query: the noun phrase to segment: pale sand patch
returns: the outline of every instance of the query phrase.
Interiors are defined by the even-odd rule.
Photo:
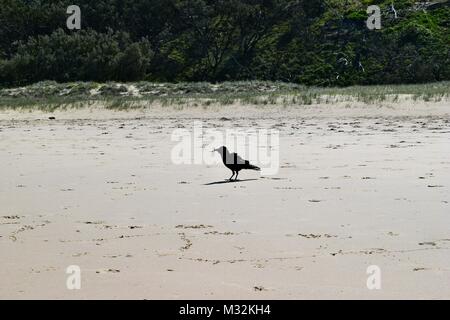
[[[450,100],[445,98],[437,102],[425,102],[421,100],[415,100],[409,95],[399,95],[398,101],[381,101],[368,104],[356,101],[351,97],[337,97],[335,102],[307,105],[280,104],[276,105],[251,105],[236,103],[226,106],[214,104],[207,106],[203,106],[201,101],[194,99],[182,104],[174,106],[165,106],[157,102],[138,101],[134,103],[135,108],[127,110],[118,110],[112,111],[104,107],[100,102],[81,108],[69,108],[65,110],[58,109],[53,112],[42,111],[31,108],[21,110],[5,109],[0,111],[0,120],[43,120],[53,117],[62,120],[80,120],[87,119],[92,120],[150,118],[165,118],[169,117],[188,118],[214,118],[227,117],[251,119],[258,118],[313,117],[341,118],[346,117],[384,117],[407,116],[411,117],[428,116],[450,116]],[[131,86],[130,91],[134,90]]]
[[[185,109],[180,111],[160,107],[122,112],[114,112],[97,108],[53,113],[2,111],[0,117],[0,298],[146,298],[193,299],[246,298],[250,299],[369,298],[450,298],[450,144],[450,107],[448,103],[402,103],[395,105],[349,105],[262,108],[239,106]],[[259,177],[257,172],[242,172],[240,178],[250,180],[229,184],[205,185],[229,177],[229,171],[220,165],[173,165],[170,156],[174,143],[170,138],[173,130],[180,127],[191,128],[194,119],[204,119],[204,126],[219,129],[238,127],[277,128],[280,132],[280,171],[276,177]],[[70,265],[79,265],[82,271],[82,290],[67,291],[65,269]],[[382,270],[382,291],[369,291],[366,286],[366,268],[377,264]]]

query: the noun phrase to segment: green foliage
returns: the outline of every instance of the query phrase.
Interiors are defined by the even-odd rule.
[[[133,42],[128,34],[123,32],[114,33],[111,29],[104,33],[98,33],[92,30],[78,32],[74,34],[67,34],[61,28],[49,35],[42,35],[35,37],[31,37],[26,41],[17,42],[17,52],[8,60],[0,64],[7,81],[17,84],[30,83],[42,80],[55,80],[61,82],[66,82],[76,80],[82,80],[105,81],[110,80],[129,81],[141,79],[145,75],[153,53],[147,40],[142,40],[138,42]]]
[[[223,0],[123,0],[119,1],[101,0],[93,1],[77,0],[82,12],[82,31],[65,30],[66,9],[74,1],[66,0],[3,0],[0,9],[0,86],[18,86],[45,80],[62,82],[79,81],[208,81],[265,80],[294,82],[308,85],[341,86],[392,83],[417,83],[450,80],[450,1],[420,2],[413,0]],[[382,30],[372,32],[366,28],[367,5],[378,4],[382,9]],[[392,3],[399,16],[394,18]]]

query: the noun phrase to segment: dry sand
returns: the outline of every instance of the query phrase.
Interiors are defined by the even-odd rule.
[[[1,111],[0,119],[0,298],[89,299],[93,298],[158,299],[271,299],[354,298],[359,299],[450,298],[450,103],[411,103],[384,106],[340,105],[287,108],[231,106],[216,110],[191,109],[178,111],[165,108],[117,112],[102,110],[71,110],[52,114],[57,120],[48,120],[49,114],[35,112]],[[170,156],[174,144],[169,137],[175,128],[191,128],[194,119],[203,120],[205,126],[219,129],[239,127],[276,128],[280,131],[280,170],[276,176],[261,177],[255,172],[243,172],[238,183],[206,185],[227,178],[231,173],[221,165],[173,165]],[[67,290],[65,269],[71,265],[81,266],[82,290]],[[366,268],[371,265],[381,267],[382,290],[368,290]]]

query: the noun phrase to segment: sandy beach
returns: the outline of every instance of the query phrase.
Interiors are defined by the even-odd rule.
[[[411,102],[405,103],[315,105],[302,107],[266,107],[232,106],[176,110],[169,107],[126,111],[86,109],[46,112],[0,111],[0,299],[317,299],[446,299],[450,298],[450,102]],[[177,128],[191,129],[194,121],[201,121],[206,129],[248,128],[277,129],[280,135],[279,173],[262,177],[257,171],[242,172],[237,183],[222,183],[231,173],[222,165],[176,165],[171,161],[172,133]],[[81,290],[68,290],[66,268],[73,265],[81,269]],[[381,269],[381,290],[369,290],[367,286],[367,268],[374,265]]]

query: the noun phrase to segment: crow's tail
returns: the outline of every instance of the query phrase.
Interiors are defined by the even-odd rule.
[[[261,168],[258,167],[250,164],[247,166],[248,167],[246,168],[250,170],[261,171]]]

